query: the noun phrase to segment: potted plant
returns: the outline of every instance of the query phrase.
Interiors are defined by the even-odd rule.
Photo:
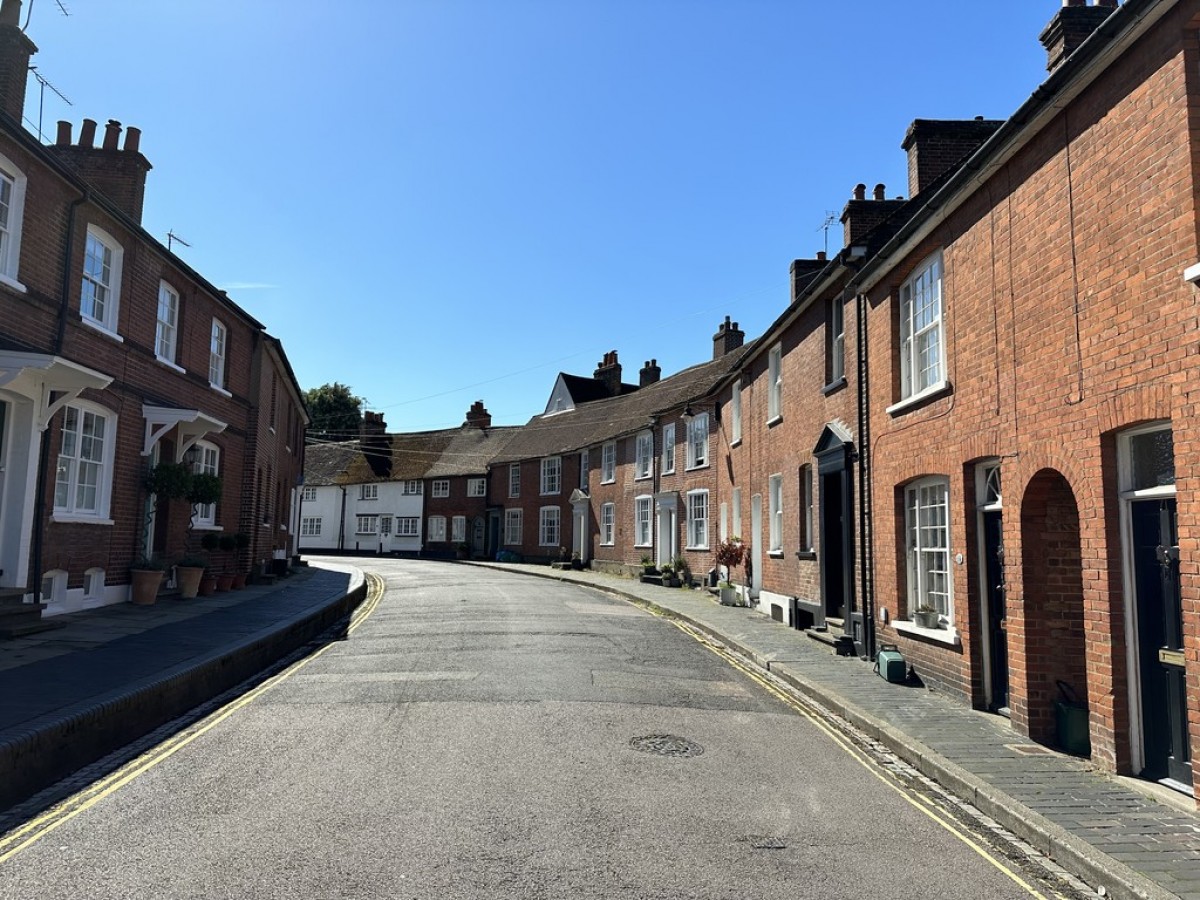
[[[641,566],[642,566],[644,575],[652,575],[657,574],[657,570],[651,557],[647,554],[643,554],[640,559]]]
[[[725,580],[718,583],[720,604],[726,606],[738,606],[742,605],[737,592],[737,587],[733,582]]]
[[[178,560],[175,565],[177,574],[180,597],[187,599],[196,597],[208,562],[203,557],[190,556]]]
[[[182,499],[188,495],[192,481],[192,474],[184,463],[160,462],[148,470],[144,479],[144,484],[148,493],[156,495],[159,500]]]
[[[583,565],[581,557],[577,551],[571,554],[571,566],[572,570],[583,570]]]
[[[229,555],[236,549],[236,540],[233,534],[224,533],[219,536],[218,547],[225,556],[226,561],[221,572],[217,576],[217,590],[226,591],[233,589],[235,573],[230,570]]]
[[[682,584],[691,586],[693,577],[689,562],[686,557],[679,555],[673,560],[673,569],[677,578]]]
[[[939,627],[939,614],[936,608],[924,604],[916,608],[913,614],[913,621],[919,627],[931,629],[935,629]]]
[[[131,588],[130,601],[136,605],[153,605],[157,600],[157,595],[163,579],[164,565],[162,561],[156,558],[148,556],[143,556],[131,563]]]
[[[251,539],[249,535],[243,532],[238,532],[233,535],[235,549],[239,556],[251,545]],[[241,589],[245,587],[247,582],[248,574],[240,563],[235,561],[235,565],[239,571],[235,572],[233,585],[234,589]]]

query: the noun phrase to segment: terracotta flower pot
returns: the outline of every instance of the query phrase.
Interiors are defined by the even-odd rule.
[[[156,603],[158,593],[164,574],[161,570],[135,570],[131,570],[131,584],[130,601],[136,605],[152,605]]]
[[[210,596],[216,591],[217,585],[217,578],[215,574],[211,574],[206,572],[203,576],[200,581],[198,593],[202,596]]]
[[[193,598],[197,596],[200,583],[205,571],[202,567],[178,566],[177,572],[180,594],[182,598]]]
[[[245,589],[247,581],[247,573],[239,572],[234,575],[233,578],[232,589],[237,590]]]
[[[217,576],[217,583],[216,590],[224,592],[232,589],[235,576],[231,573],[223,573],[218,575]]]

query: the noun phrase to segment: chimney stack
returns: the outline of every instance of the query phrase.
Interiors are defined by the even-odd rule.
[[[796,259],[790,264],[791,303],[795,302],[803,290],[827,264],[826,251],[818,251],[814,259]]]
[[[738,327],[738,323],[731,321],[730,316],[726,315],[717,332],[713,337],[713,360],[717,359],[742,346],[744,342],[744,332]]]
[[[77,144],[71,145],[71,126],[69,122],[59,121],[55,144],[48,148],[65,164],[116,205],[140,226],[142,216],[146,176],[152,166],[140,152],[140,130],[133,127],[126,129],[124,148],[120,148],[121,124],[115,120],[109,120],[105,127],[102,147],[95,147],[97,124],[93,119],[83,119]]]
[[[360,434],[361,448],[368,464],[376,476],[382,478],[389,478],[392,468],[391,447],[387,432],[383,413],[365,411],[363,415]]]
[[[639,387],[644,387],[658,382],[661,377],[661,367],[658,366],[656,359],[647,360],[639,373]]]
[[[618,396],[621,391],[621,380],[622,368],[618,360],[618,352],[614,350],[606,353],[594,372],[593,378],[603,383],[609,396]]]
[[[484,430],[491,427],[492,418],[481,400],[474,402],[467,413],[464,425],[471,426]]]
[[[915,197],[951,170],[957,168],[987,140],[1004,123],[1000,120],[985,120],[982,116],[971,120],[937,120],[917,119],[912,122],[901,145],[908,155],[908,189],[910,197]]]
[[[1047,51],[1047,70],[1052,72],[1074,52],[1117,8],[1117,0],[1096,0],[1095,5],[1086,5],[1086,0],[1063,0],[1063,6],[1040,35],[1040,40]]]
[[[872,199],[866,199],[866,184],[859,183],[854,189],[852,198],[843,210],[841,221],[844,227],[844,245],[850,247],[883,222],[905,202],[901,199],[885,200],[886,187],[882,183],[875,186]]]
[[[20,29],[21,0],[4,0],[0,6],[0,111],[6,114],[18,125],[22,122],[30,60],[37,51],[37,47]]]

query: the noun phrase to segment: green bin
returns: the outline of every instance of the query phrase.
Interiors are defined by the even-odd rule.
[[[1059,681],[1060,699],[1055,702],[1057,738],[1058,745],[1065,753],[1088,758],[1091,752],[1089,732],[1089,712],[1086,706],[1079,702],[1075,693],[1065,682]]]

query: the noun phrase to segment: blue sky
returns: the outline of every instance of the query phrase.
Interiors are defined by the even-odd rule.
[[[45,92],[43,130],[52,137],[57,119],[114,119],[143,129],[142,150],[151,162],[143,225],[162,240],[170,229],[192,244],[176,251],[280,336],[303,388],[346,382],[397,431],[457,426],[473,400],[482,399],[498,424],[519,424],[542,410],[558,370],[589,375],[606,350],[618,350],[627,381],[653,356],[667,375],[712,356],[711,336],[727,314],[754,338],[788,302],[788,263],[823,249],[826,214],[838,215],[856,183],[886,183],[889,197],[907,194],[903,133],[913,118],[1006,118],[1045,78],[1045,55],[1037,37],[1060,5],[1054,0],[965,3],[960,0],[729,0],[271,0],[216,4],[129,0],[64,0],[66,18],[53,0],[35,0],[27,33],[41,49],[33,63],[74,105]],[[36,126],[40,91],[32,80],[26,115]],[[831,253],[842,244],[837,223],[828,234]]]

